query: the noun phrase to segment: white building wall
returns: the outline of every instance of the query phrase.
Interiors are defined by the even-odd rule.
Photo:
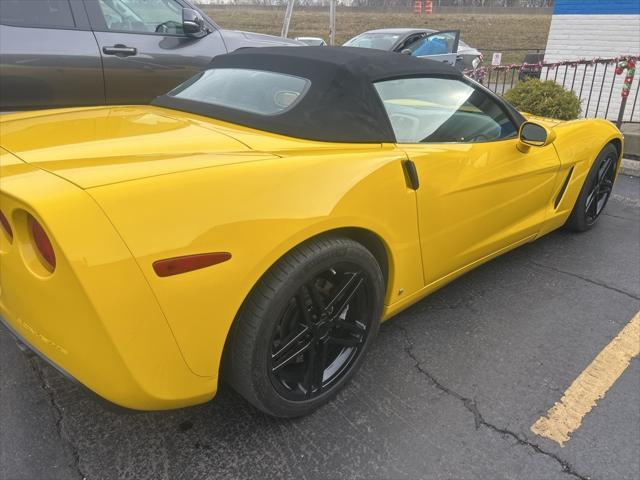
[[[545,63],[552,63],[564,60],[572,60],[616,57],[629,55],[640,56],[640,15],[630,14],[562,14],[553,16],[545,55]],[[582,115],[589,117],[598,116],[616,120],[620,109],[622,87],[626,72],[622,75],[615,75],[615,65],[611,64],[607,66],[601,64],[596,67],[580,65],[577,70],[570,66],[565,79],[565,67],[542,72],[542,79],[552,79],[570,89],[573,85],[574,92],[581,97]],[[627,103],[624,121],[640,121],[640,106],[638,96],[638,86],[640,82],[640,64],[637,71]]]

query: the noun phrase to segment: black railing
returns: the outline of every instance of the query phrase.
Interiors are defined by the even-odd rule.
[[[637,104],[640,93],[640,81],[635,76],[627,77],[628,71],[619,69],[621,62],[632,60],[637,62],[639,57],[620,57],[614,58],[583,59],[574,61],[564,61],[553,63],[530,63],[482,67],[464,72],[469,76],[479,81],[495,93],[504,94],[519,82],[535,77],[543,81],[552,80],[566,89],[574,92],[580,100],[582,109],[581,116],[585,118],[599,117],[608,119],[620,124],[624,122],[640,123],[640,109]],[[622,95],[625,79],[631,80],[627,96]]]

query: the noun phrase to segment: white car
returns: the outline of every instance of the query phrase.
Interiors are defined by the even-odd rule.
[[[297,37],[294,39],[305,44],[309,46],[327,46],[327,44],[324,39],[323,39],[319,37],[306,37],[302,36],[304,37]]]
[[[444,61],[459,68],[460,70],[475,69],[482,63],[483,57],[482,53],[460,40],[460,30],[448,30],[440,31],[428,29],[396,28],[387,28],[367,31],[352,38],[343,44],[345,46],[371,48],[409,54],[413,56],[430,58]]]

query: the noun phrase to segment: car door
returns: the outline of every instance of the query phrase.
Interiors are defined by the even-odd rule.
[[[5,110],[104,104],[105,98],[100,55],[96,41],[90,29],[88,20],[81,0],[1,0],[0,7],[0,109]]]
[[[441,31],[429,34],[412,43],[407,48],[412,56],[423,58],[427,58],[431,60],[440,61],[447,63],[453,66],[456,62],[460,32],[459,30],[451,30],[449,31]]]
[[[213,57],[226,51],[221,35],[214,26],[207,24],[210,32],[201,38],[185,35],[182,31],[182,9],[190,5],[177,0],[85,0],[90,19],[102,56],[107,104],[147,103],[156,97],[167,92],[207,66]]]
[[[517,135],[520,119],[500,100],[483,88],[461,78],[424,77],[401,79],[376,83],[376,87],[383,101],[399,144],[413,164],[419,183],[417,190],[418,220],[425,278],[427,284],[433,283],[469,265],[535,237],[551,207],[551,199],[560,166],[560,162],[553,145],[530,149],[525,153],[519,150]]]

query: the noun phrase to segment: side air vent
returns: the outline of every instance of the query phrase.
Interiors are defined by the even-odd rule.
[[[558,209],[557,208],[559,204],[562,199],[567,187],[573,172],[574,167],[571,167],[559,192],[558,193],[556,198],[554,202],[554,208]]]

